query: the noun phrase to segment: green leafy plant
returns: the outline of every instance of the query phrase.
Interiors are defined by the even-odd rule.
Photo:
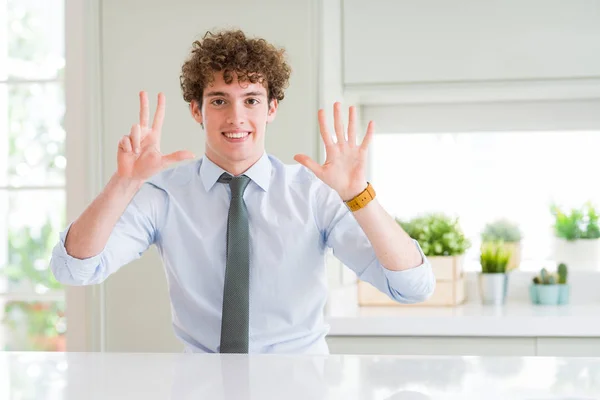
[[[5,349],[9,351],[35,350],[36,351],[64,351],[66,328],[65,306],[64,301],[54,302],[38,302],[10,301],[5,304],[5,315],[3,323],[8,329],[8,333],[11,337]]]
[[[503,244],[500,240],[499,242],[487,242],[482,245],[480,260],[482,271],[482,273],[506,273],[508,263],[511,256],[511,252]]]
[[[32,286],[41,285],[49,289],[61,289],[62,285],[56,280],[52,272],[48,267],[49,263],[50,254],[55,238],[58,235],[53,230],[51,222],[47,221],[37,233],[29,227],[9,231],[8,243],[9,263],[0,270],[0,276],[5,276],[13,284],[27,283]]]
[[[397,220],[401,227],[406,231],[409,236],[418,241],[423,251],[426,256],[453,256],[463,254],[470,247],[471,243],[464,235],[459,223],[458,218],[454,218],[442,213],[430,213],[424,215],[418,216],[408,221]]]
[[[482,242],[493,242],[502,241],[506,243],[513,243],[518,242],[522,239],[522,234],[517,224],[506,219],[498,219],[487,224],[484,229],[481,235]]]
[[[2,322],[11,338],[9,347],[5,350],[33,350],[54,351],[59,350],[63,347],[66,323],[63,302],[41,303],[37,302],[10,301],[4,305],[4,317]],[[10,286],[17,287],[22,284],[26,284],[32,288],[41,288],[45,290],[58,290],[63,287],[55,278],[48,266],[50,254],[56,234],[53,230],[51,222],[48,221],[38,230],[27,227],[9,230],[8,241],[8,264],[0,268],[0,276],[6,277]]]
[[[551,205],[551,212],[555,219],[554,226],[554,232],[557,237],[572,241],[580,239],[596,239],[600,238],[599,214],[589,201],[584,206],[579,209],[574,208],[569,211],[564,210],[556,205]]]

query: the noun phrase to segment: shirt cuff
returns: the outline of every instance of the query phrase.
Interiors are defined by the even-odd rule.
[[[101,262],[102,253],[88,258],[83,259],[75,258],[68,254],[65,245],[66,237],[71,227],[71,222],[66,229],[59,234],[59,241],[54,248],[52,254],[52,264],[56,277],[59,282],[74,284],[86,284],[94,275],[98,266]]]
[[[397,296],[405,300],[413,302],[420,302],[426,300],[435,291],[436,281],[430,264],[417,241],[413,239],[418,250],[422,257],[423,263],[416,267],[404,270],[396,271],[390,270],[382,266],[391,291]]]

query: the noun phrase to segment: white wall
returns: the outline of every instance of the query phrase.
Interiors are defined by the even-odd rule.
[[[180,94],[179,81],[180,68],[194,40],[200,38],[205,31],[217,28],[239,27],[249,34],[262,36],[275,44],[286,48],[293,71],[290,86],[280,106],[276,121],[270,125],[267,138],[267,150],[287,162],[293,162],[293,155],[301,152],[317,158],[318,140],[316,117],[318,106],[318,81],[317,2],[313,0],[294,2],[283,2],[274,0],[213,2],[185,0],[168,1],[152,0],[103,0],[101,4],[102,48],[101,60],[102,82],[102,169],[104,182],[114,172],[116,164],[116,147],[119,139],[136,120],[138,113],[138,92],[143,89],[149,92],[153,108],[157,91],[164,91],[167,99],[167,109],[164,127],[162,149],[166,152],[187,148],[201,155],[204,144],[202,132],[189,115],[187,107]],[[156,251],[153,249],[139,260],[125,267],[104,283],[106,351],[180,351],[182,347],[173,337],[170,322],[170,309],[163,269]]]
[[[450,2],[442,0],[374,0],[367,3],[359,0],[343,0],[343,71],[346,96],[350,93],[362,104],[365,119],[376,119],[380,130],[400,132],[430,132],[443,131],[600,129],[600,0],[496,0],[481,2],[462,0]]]
[[[371,0],[344,0],[344,79],[346,84],[385,84],[403,82],[453,82],[600,77],[600,6],[598,0],[490,0],[484,1],[460,0],[456,1],[434,0]]]

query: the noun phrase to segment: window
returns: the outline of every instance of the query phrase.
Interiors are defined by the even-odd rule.
[[[0,0],[0,321],[0,349],[61,351],[65,349],[66,321],[64,315],[64,292],[49,270],[49,261],[58,233],[65,225],[65,171],[64,88],[64,0]]]
[[[523,233],[521,270],[537,270],[544,266],[552,267],[553,220],[549,205],[554,202],[567,207],[579,207],[589,200],[600,206],[600,185],[598,181],[600,170],[596,161],[600,147],[600,131],[531,131],[444,133],[378,133],[373,139],[370,158],[372,178],[382,204],[392,215],[403,219],[431,211],[441,211],[459,217],[464,232],[472,241],[472,247],[468,250],[465,268],[472,271],[479,270],[480,233],[486,223],[496,218],[505,217],[518,222]]]

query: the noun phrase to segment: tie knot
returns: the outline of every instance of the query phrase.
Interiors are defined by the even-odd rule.
[[[243,197],[244,192],[246,188],[250,181],[249,177],[245,175],[241,175],[233,177],[227,173],[223,173],[217,181],[223,183],[228,183],[230,187],[231,191],[232,197]]]

